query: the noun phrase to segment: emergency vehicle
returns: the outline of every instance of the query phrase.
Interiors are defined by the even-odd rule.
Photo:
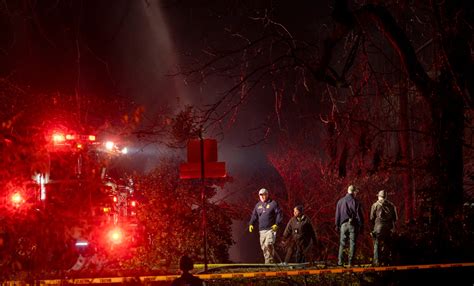
[[[119,157],[127,155],[128,149],[110,140],[99,140],[97,135],[55,131],[47,135],[46,158],[46,171],[32,174],[30,178],[17,179],[3,186],[3,205],[0,209],[0,267],[5,272],[25,271],[33,273],[38,272],[47,273],[53,271],[83,271],[89,268],[99,269],[128,253],[132,244],[136,242],[136,223],[135,218],[137,202],[134,198],[134,186],[131,178],[111,177],[107,170]]]

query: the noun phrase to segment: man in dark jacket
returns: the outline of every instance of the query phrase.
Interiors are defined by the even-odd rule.
[[[274,246],[276,239],[276,233],[279,225],[283,219],[281,210],[277,202],[269,198],[268,190],[264,188],[259,190],[259,197],[260,201],[255,205],[249,224],[249,232],[253,232],[254,226],[258,221],[260,244],[264,255],[265,263],[274,263]]]
[[[193,262],[189,257],[185,255],[180,258],[179,265],[181,272],[182,270],[182,275],[174,280],[173,281],[171,285],[172,286],[204,286],[206,285],[204,281],[198,277],[194,276],[188,272],[194,268],[194,264]]]
[[[389,262],[392,245],[392,236],[394,231],[395,223],[398,219],[396,208],[393,203],[386,199],[387,195],[384,189],[377,193],[378,199],[372,206],[370,213],[370,221],[374,227],[371,235],[374,241],[374,248],[373,265],[379,265],[380,262],[385,264]]]
[[[287,225],[284,232],[283,237],[287,242],[287,252],[285,258],[285,263],[289,263],[294,254],[295,257],[295,263],[304,263],[312,247],[316,242],[316,235],[313,227],[309,218],[303,214],[303,205],[299,205],[294,208],[294,216],[290,220]]]
[[[349,250],[348,261],[349,267],[351,267],[355,256],[357,235],[362,232],[364,223],[361,203],[356,198],[358,190],[354,185],[350,185],[347,190],[347,194],[337,202],[335,220],[336,230],[340,232],[340,241],[338,257],[338,265],[343,266],[343,255],[346,245],[346,241],[349,235]]]

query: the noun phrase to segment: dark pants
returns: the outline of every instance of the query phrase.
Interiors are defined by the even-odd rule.
[[[349,237],[349,245],[348,264],[351,265],[353,261],[354,256],[356,249],[356,241],[358,232],[358,228],[354,225],[349,222],[346,222],[341,225],[340,230],[340,243],[338,257],[338,265],[343,265],[343,258],[344,250],[346,246],[346,241]]]
[[[285,262],[287,263],[291,262],[293,255],[294,257],[294,262],[297,263],[304,263],[306,260],[307,253],[310,247],[309,247],[308,243],[303,242],[305,241],[292,240],[288,246],[285,258]]]
[[[386,232],[376,233],[373,234],[374,244],[373,263],[374,265],[378,265],[382,263],[385,264],[389,264],[390,262],[391,257],[392,241],[392,235],[390,231]]]

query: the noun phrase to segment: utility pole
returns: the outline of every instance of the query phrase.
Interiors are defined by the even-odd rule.
[[[207,242],[207,226],[206,203],[206,196],[205,173],[205,168],[204,147],[204,143],[202,135],[202,131],[201,129],[199,133],[200,145],[200,153],[201,175],[201,185],[202,211],[202,217],[203,239],[204,262],[204,270],[207,271],[208,269]]]

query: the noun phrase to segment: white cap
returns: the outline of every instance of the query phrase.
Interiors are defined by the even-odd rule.
[[[263,188],[259,190],[259,195],[262,194],[268,194],[268,190],[264,188]]]

